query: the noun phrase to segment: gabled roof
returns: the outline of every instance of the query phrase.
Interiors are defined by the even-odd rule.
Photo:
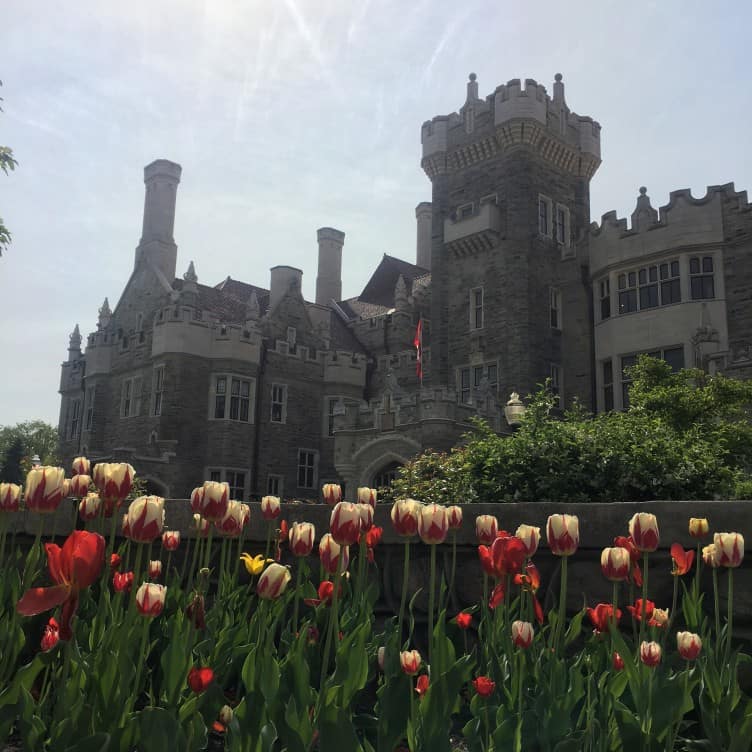
[[[404,278],[409,293],[412,288],[413,280],[428,273],[428,270],[384,253],[382,259],[358,298],[360,302],[376,304],[388,308],[394,308],[394,288],[400,276]]]
[[[221,283],[213,287],[201,284],[197,284],[198,299],[197,304],[199,309],[215,315],[220,321],[228,323],[243,323],[246,318],[246,305],[251,296],[251,292],[255,291],[259,302],[260,314],[264,314],[268,306],[269,294],[268,290],[228,278]],[[181,290],[184,284],[184,279],[176,278],[173,283],[174,289]]]

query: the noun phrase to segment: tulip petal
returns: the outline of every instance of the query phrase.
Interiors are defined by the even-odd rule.
[[[57,586],[46,588],[33,588],[28,590],[17,603],[16,608],[17,612],[24,616],[33,616],[53,608],[62,604],[69,598],[71,590],[70,585],[55,585]]]
[[[61,585],[66,581],[62,568],[61,554],[62,550],[58,545],[47,543],[45,547],[50,575],[52,579],[56,584]]]

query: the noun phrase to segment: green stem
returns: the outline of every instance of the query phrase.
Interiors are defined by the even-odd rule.
[[[446,608],[448,609],[450,605],[454,591],[456,568],[457,544],[457,536],[456,531],[452,531],[452,552],[451,573],[448,591],[447,592]]]
[[[643,733],[644,731],[643,744],[645,752],[649,752],[651,744],[652,710],[653,678],[653,674],[655,669],[648,667],[648,695]]]
[[[265,551],[265,557],[264,555],[265,561],[269,558],[272,533],[274,522],[270,520],[267,524],[267,531]]]
[[[434,617],[435,595],[436,565],[436,545],[431,545],[430,560],[430,571],[428,625],[428,661],[430,666],[433,652],[433,633]]]
[[[212,537],[214,525],[210,524],[208,530],[203,567],[204,568],[208,569],[210,564],[211,559]]]
[[[197,530],[193,556],[189,570],[187,591],[190,591],[192,588],[199,560],[200,560],[200,555],[202,543],[202,538],[201,533]]]
[[[677,605],[678,594],[679,576],[674,574],[674,577],[672,603],[671,609],[669,613],[669,619],[665,629],[661,631],[660,643],[662,647],[667,639],[674,621]]]
[[[693,586],[695,605],[697,605],[697,599],[699,598],[700,588],[701,566],[702,558],[701,543],[698,542],[696,549],[696,559],[695,576]],[[694,624],[691,626],[695,627],[698,626]]]
[[[478,631],[478,634],[482,648],[484,661],[482,669],[487,672],[489,663],[489,648],[487,636],[488,624],[488,613],[489,587],[488,576],[484,571],[483,576],[483,587],[481,609],[481,618]]]
[[[515,752],[521,752],[522,748],[523,709],[524,660],[524,655],[521,649],[518,649],[517,660],[518,667],[517,674],[517,722],[515,732]]]
[[[4,559],[6,542],[9,519],[7,513],[0,513],[0,528],[3,530],[0,534],[0,567],[2,567],[4,563]]]
[[[337,572],[334,579],[334,586],[330,611],[329,626],[327,634],[321,668],[321,674],[319,690],[319,704],[323,699],[324,693],[323,689],[325,680],[328,672],[328,667],[335,627],[337,620],[338,597],[342,572],[342,565],[345,561],[341,551],[338,563]]]
[[[718,570],[714,566],[712,570],[713,574],[713,584],[714,598],[715,618],[716,643],[719,647],[719,653],[720,651],[721,640],[720,617],[719,597],[718,588]]]
[[[225,579],[225,575],[227,554],[228,538],[224,537],[221,541],[220,562],[218,578],[218,586],[217,591],[218,595],[222,595],[223,591],[223,586]]]
[[[567,578],[568,562],[568,557],[563,555],[561,563],[560,591],[559,602],[559,613],[557,623],[554,649],[554,653],[558,658],[561,638],[566,617]]]
[[[166,573],[164,579],[165,584],[169,584],[169,579],[171,563],[172,555],[173,553],[171,549],[168,553],[166,568]]]
[[[300,598],[300,591],[302,583],[303,567],[303,561],[302,557],[298,557],[298,562],[296,570],[296,582],[294,596],[293,627],[293,635],[297,637],[298,629],[299,604]]]
[[[729,664],[732,645],[733,617],[733,576],[734,568],[728,568],[728,580],[727,603],[727,628],[726,639],[725,662],[727,667]]]
[[[186,572],[186,568],[190,560],[191,546],[193,542],[193,539],[189,537],[187,540],[186,550],[184,555],[180,573],[180,577],[179,582],[181,586],[186,582],[185,577]]]
[[[41,540],[44,522],[44,516],[38,512],[38,524],[33,545],[27,557],[21,584],[21,592],[25,591],[29,577],[36,578],[36,571],[29,572],[30,569],[36,570],[39,561],[41,557]]]
[[[116,504],[112,514],[109,540],[106,562],[109,562],[111,555],[114,551],[117,525],[118,519],[120,518],[119,509]]]
[[[63,663],[60,684],[56,689],[56,698],[54,716],[52,726],[56,726],[60,722],[61,714],[64,710],[65,702],[65,697],[70,669],[72,645],[72,639],[65,643]],[[50,737],[54,736],[50,727]]]
[[[359,608],[360,600],[362,595],[365,591],[364,583],[366,568],[367,549],[365,535],[361,533],[359,543],[358,573],[357,576],[357,588],[355,600],[356,608]]]
[[[485,743],[484,750],[489,750],[490,746],[490,721],[489,704],[487,701],[484,706],[485,724]]]
[[[143,616],[143,621],[141,637],[137,661],[137,667],[134,687],[128,702],[126,704],[127,710],[122,720],[121,727],[123,727],[128,716],[132,713],[139,694],[140,683],[144,665],[147,661],[148,657],[147,650],[147,640],[149,632],[150,619]]]
[[[648,584],[648,552],[643,552],[643,579],[641,601],[641,609],[638,641],[636,655],[639,660],[639,648],[643,641],[645,628],[647,602]]]
[[[240,557],[243,549],[245,528],[243,528],[238,539],[238,544],[234,563],[232,584],[233,588],[237,586],[238,580],[240,561]]]
[[[398,631],[400,645],[402,642],[402,628],[406,603],[409,579],[410,545],[410,539],[406,538],[404,546],[403,575],[400,608],[398,620]]]

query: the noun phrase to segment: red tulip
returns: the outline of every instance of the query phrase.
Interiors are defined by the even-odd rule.
[[[479,546],[478,550],[484,572],[499,580],[503,579],[507,576],[519,572],[527,555],[525,544],[518,537],[509,535],[505,531],[501,531],[490,547]]]
[[[165,531],[162,535],[162,547],[171,552],[177,550],[180,544],[181,536],[180,531],[172,530],[174,531]]]
[[[53,649],[58,644],[60,637],[59,627],[58,623],[54,618],[50,618],[45,628],[40,644],[41,650],[46,652]]]
[[[454,620],[459,627],[464,630],[468,629],[471,625],[472,621],[472,615],[468,613],[458,613]]]
[[[609,631],[609,625],[614,619],[614,612],[612,604],[604,603],[600,603],[594,608],[587,608],[586,613],[594,628],[595,634],[600,634]],[[622,615],[622,611],[617,608],[616,613],[615,622],[618,623]]]
[[[650,668],[654,668],[660,663],[662,651],[660,645],[656,642],[651,642],[643,641],[640,646],[640,658],[643,663]]]
[[[54,544],[45,544],[50,576],[55,585],[47,588],[35,588],[28,590],[17,603],[16,609],[22,616],[33,616],[61,605],[60,626],[60,638],[67,642],[72,636],[71,621],[77,610],[80,590],[87,588],[98,579],[104,564],[105,540],[100,534],[83,531],[73,531],[67,539],[62,548]]]
[[[187,680],[189,686],[192,691],[197,694],[201,694],[206,690],[213,680],[214,676],[212,669],[207,667],[201,668],[193,667],[189,672]]]
[[[477,693],[482,697],[489,697],[495,690],[496,684],[490,677],[484,676],[480,676],[471,681]]]
[[[335,541],[341,545],[351,545],[357,542],[360,532],[360,514],[357,505],[347,502],[339,502],[332,510],[330,521],[330,532]]]
[[[489,609],[494,610],[503,602],[505,595],[505,588],[503,582],[498,582],[495,586],[489,598],[488,607]]]
[[[525,573],[515,574],[514,583],[532,594],[533,603],[536,620],[539,624],[543,624],[544,620],[544,615],[542,607],[536,595],[541,583],[540,574],[536,566],[533,562],[528,562],[525,568]]]
[[[131,570],[127,572],[115,572],[113,576],[113,587],[116,592],[130,592],[134,578],[134,574]]]
[[[110,569],[114,571],[118,570],[121,564],[122,560],[119,554],[113,552],[110,557]]]
[[[612,666],[615,671],[620,671],[624,669],[624,661],[618,652],[614,652],[612,658]]]
[[[323,604],[330,605],[333,599],[334,587],[334,583],[328,580],[324,580],[319,585],[317,593],[319,597],[315,599],[309,598],[304,599],[304,601],[307,605],[315,607],[323,603]]]
[[[629,579],[639,588],[642,584],[642,575],[639,563],[641,557],[641,553],[634,543],[632,537],[622,536],[617,536],[614,540],[614,545],[625,549],[629,552],[631,565]]]
[[[649,513],[635,513],[629,523],[629,530],[630,536],[633,540],[636,547],[642,552],[653,552],[658,548],[659,542],[659,531],[656,515]]]
[[[695,552],[691,550],[685,551],[680,543],[673,543],[670,550],[673,564],[672,575],[677,576],[682,576],[686,574],[691,570],[694,560]]]
[[[415,692],[421,697],[426,693],[429,687],[429,678],[427,674],[422,674],[417,678],[416,683]]]
[[[632,617],[638,621],[642,621],[642,613],[643,609],[642,598],[637,598],[633,607],[632,605],[627,605],[627,609],[632,615]],[[651,600],[647,599],[644,606],[645,612],[645,619],[649,620],[652,618],[655,605]]]
[[[374,563],[374,547],[380,543],[383,533],[383,528],[379,526],[374,526],[366,533],[365,538],[367,549],[367,558],[369,562]]]

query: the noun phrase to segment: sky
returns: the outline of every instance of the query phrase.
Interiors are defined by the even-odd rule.
[[[738,190],[752,188],[752,95],[748,79],[752,4],[669,0],[631,4],[606,0],[522,3],[503,0],[412,0],[130,0],[126,3],[92,1],[4,0],[0,143],[12,147],[20,166],[7,177],[0,174],[0,213],[14,240],[0,260],[0,426],[36,418],[58,423],[60,363],[67,358],[68,336],[77,322],[84,336],[95,329],[98,309],[106,295],[113,308],[131,271],[141,228],[144,195],[143,166],[160,157],[182,164],[175,223],[179,276],[193,259],[200,282],[215,285],[227,276],[268,287],[270,266],[282,263],[302,268],[304,296],[313,300],[317,258],[316,229],[326,225],[344,230],[343,297],[357,296],[384,252],[415,261],[415,205],[431,198],[430,183],[420,168],[420,126],[426,119],[458,110],[464,104],[468,73],[477,73],[481,98],[511,78],[535,78],[551,92],[555,73],[563,73],[568,107],[601,123],[603,162],[591,184],[591,216],[595,221],[612,208],[622,217],[632,213],[639,186],[646,185],[655,207],[667,204],[670,190],[685,188],[702,197],[707,186],[734,181]]]

